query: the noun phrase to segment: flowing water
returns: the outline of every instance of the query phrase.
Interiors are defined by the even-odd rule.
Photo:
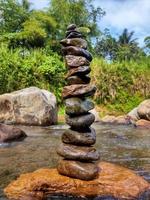
[[[28,127],[20,126],[26,132],[28,136],[24,141],[20,142],[15,142],[8,144],[4,145],[0,144],[0,200],[6,200],[3,194],[3,188],[7,186],[11,181],[17,178],[20,174],[33,171],[39,168],[46,167],[55,167],[59,158],[56,152],[56,148],[58,148],[61,141],[60,138],[63,131],[68,126],[62,125],[56,125],[58,126],[44,127]],[[146,129],[137,129],[131,126],[124,126],[102,125],[97,123],[92,126],[96,129],[97,135],[97,140],[96,147],[100,150],[101,154],[101,160],[119,164],[134,170],[138,174],[144,177],[148,181],[150,182],[150,130]],[[55,197],[52,199],[56,199]]]

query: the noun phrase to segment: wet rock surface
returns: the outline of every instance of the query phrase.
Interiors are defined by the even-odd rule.
[[[91,79],[90,78],[89,76],[83,76],[79,75],[81,76],[71,76],[67,78],[67,81],[68,85],[81,84],[89,84]]]
[[[95,151],[97,150],[93,147],[77,146],[69,144],[66,144],[62,143],[59,147],[57,151],[58,154],[66,159],[71,160],[83,161],[92,162],[90,161],[95,161],[99,160],[100,156],[99,151]]]
[[[89,127],[95,120],[95,116],[91,113],[88,113],[83,115],[77,116],[72,116],[74,117],[67,115],[65,116],[66,122],[66,123],[74,129],[78,130]]]
[[[77,145],[89,145],[87,146],[95,144],[96,140],[96,133],[94,129],[92,128],[88,128],[87,130],[84,130],[84,133],[82,129],[81,132],[72,130],[73,129],[69,129],[65,130],[63,134],[62,135],[62,141],[65,143]]]
[[[77,75],[82,76],[90,73],[91,69],[89,66],[82,66],[80,67],[74,68],[69,70],[67,76],[69,77],[75,75]]]
[[[96,142],[96,135],[94,130],[89,128],[95,120],[95,116],[91,113],[89,111],[93,109],[94,105],[87,97],[93,96],[96,90],[95,86],[89,84],[90,82],[90,77],[87,75],[90,73],[91,69],[89,65],[92,60],[92,55],[87,50],[87,42],[83,38],[82,34],[77,30],[79,30],[74,23],[68,26],[66,34],[66,39],[61,40],[62,47],[62,51],[65,57],[66,67],[68,68],[68,72],[67,77],[68,85],[63,88],[62,96],[65,101],[66,109],[66,122],[71,128],[63,134],[62,139],[62,144],[58,147],[57,153],[65,159],[69,159],[66,161],[61,161],[57,168],[59,173],[67,176],[80,179],[89,180],[96,178],[98,175],[98,169],[96,163],[92,162],[99,160],[99,152],[95,148],[91,146]],[[78,160],[81,163],[77,163]]]
[[[87,49],[87,43],[84,39],[78,38],[74,38],[70,39],[65,39],[61,40],[61,42],[60,43],[64,46],[74,46],[82,48]]]
[[[99,167],[92,163],[85,163],[77,161],[63,160],[62,159],[58,165],[58,172],[63,175],[69,176],[75,178],[83,180],[88,180],[86,181],[91,180],[97,178],[97,176],[99,172]]]
[[[85,66],[90,65],[90,63],[85,57],[79,56],[70,55],[66,55],[65,58],[65,60],[67,67],[72,68],[73,68],[85,65]]]
[[[66,114],[71,115],[79,115],[86,114],[86,113],[94,108],[94,104],[91,100],[87,99],[84,99],[83,97],[83,99],[75,97],[74,98],[70,98],[65,100],[66,112]]]
[[[117,165],[106,162],[99,162],[98,167],[102,170],[98,174],[98,178],[90,181],[81,180],[73,178],[68,177],[63,175],[60,175],[56,169],[40,169],[34,172],[21,175],[17,180],[9,184],[4,190],[6,195],[9,199],[18,200],[23,200],[26,196],[30,196],[37,197],[37,200],[51,199],[53,195],[58,195],[58,199],[61,199],[61,193],[65,198],[69,199],[69,197],[73,199],[81,199],[85,197],[93,197],[90,199],[101,200],[117,200],[124,200],[122,199],[129,200],[149,200],[150,196],[149,189],[150,191],[150,184],[140,177],[133,172],[133,171]]]
[[[91,62],[92,60],[92,55],[86,50],[82,48],[73,46],[66,46],[68,47],[63,47],[62,50],[64,55],[68,55],[81,56],[85,57],[87,60]]]
[[[63,90],[62,95],[64,99],[72,97],[86,97],[94,95],[95,91],[96,91],[96,87],[92,85],[86,84],[76,84],[78,85],[73,85],[65,86]]]
[[[0,124],[0,143],[6,143],[14,141],[18,141],[22,140],[28,136],[25,133],[25,132],[18,128],[11,126],[3,124]]]

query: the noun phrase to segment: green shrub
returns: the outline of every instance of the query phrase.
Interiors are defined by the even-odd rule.
[[[92,81],[97,87],[97,91],[95,95],[95,100],[97,104],[103,104],[107,106],[108,108],[121,111],[122,112],[126,112],[130,111],[133,107],[135,107],[143,100],[150,97],[150,60],[149,56],[144,58],[137,61],[127,61],[119,63],[120,62],[111,63],[107,63],[103,59],[97,58],[93,60],[92,67]]]
[[[65,81],[64,80],[65,68],[63,63],[61,60],[60,56],[58,56],[58,54],[51,52],[46,52],[46,50],[42,49],[38,49],[29,51],[26,49],[17,49],[13,50],[8,49],[5,45],[1,45],[0,50],[0,94],[17,90],[27,87],[31,86],[35,86],[49,90],[52,92],[54,92],[57,98],[59,103],[61,102],[61,91]]]

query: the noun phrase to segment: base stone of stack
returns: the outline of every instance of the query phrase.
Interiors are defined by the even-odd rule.
[[[97,178],[91,181],[85,181],[77,179],[67,177],[67,176],[60,175],[56,169],[40,169],[34,172],[21,175],[18,179],[14,181],[7,186],[4,191],[8,199],[19,200],[39,200],[50,199],[46,197],[54,195],[64,195],[68,196],[73,195],[74,199],[78,199],[78,197],[97,197],[97,199],[104,199],[104,197],[112,197],[112,199],[123,200],[123,199],[128,200],[138,200],[140,199],[145,200],[150,199],[150,193],[146,192],[150,190],[150,184],[141,177],[135,174],[133,171],[117,165],[106,162],[100,162],[98,166],[101,170]],[[146,199],[145,197],[144,193],[146,195]]]

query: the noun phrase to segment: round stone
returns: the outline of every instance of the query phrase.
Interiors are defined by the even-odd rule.
[[[57,152],[58,154],[66,159],[71,160],[83,161],[90,162],[99,160],[100,156],[99,152],[93,147],[77,146],[69,144],[66,144],[62,143],[57,150]]]
[[[70,69],[68,72],[67,77],[74,76],[72,75],[77,75],[82,76],[87,74],[90,73],[91,69],[89,66],[81,66],[79,67]]]
[[[68,55],[81,56],[85,57],[85,58],[91,62],[92,60],[92,55],[86,50],[85,49],[73,46],[66,46],[68,47],[63,47],[62,50],[64,55]]]
[[[67,78],[67,81],[68,85],[79,84],[89,84],[91,79],[90,78],[89,76],[71,76]]]
[[[92,128],[88,128],[90,129],[84,130],[84,132],[80,132],[69,129],[65,130],[63,134],[62,135],[62,140],[64,143],[76,145],[91,145],[95,144],[96,140],[96,133],[94,129]]]
[[[67,30],[73,30],[77,28],[76,24],[70,24],[69,26],[68,24]]]
[[[77,84],[73,85],[65,86],[63,89],[62,96],[64,99],[74,97],[86,97],[94,95],[95,91],[96,91],[96,87],[92,85],[86,84]]]
[[[66,114],[71,115],[81,115],[87,113],[94,108],[94,104],[91,100],[87,99],[83,99],[75,97],[74,98],[70,98],[65,100],[66,112]]]
[[[79,179],[88,181],[93,179],[97,178],[97,177],[99,173],[100,169],[96,164],[92,163],[83,163],[78,161],[62,160],[61,160],[58,165],[57,169],[60,174],[70,177]]]
[[[82,38],[84,36],[79,32],[74,30],[74,32],[72,29],[71,31],[67,31],[66,33],[66,37],[67,39],[72,38]]]
[[[89,114],[86,114],[78,116],[72,117],[68,115],[66,115],[66,123],[70,126],[71,126],[72,129],[79,130],[85,128],[90,127],[93,122],[95,121],[95,116],[91,113],[87,113]]]
[[[85,40],[81,38],[74,38],[70,39],[64,39],[59,42],[64,46],[74,46],[82,48],[87,49],[87,44],[86,40]]]
[[[85,66],[89,66],[90,64],[90,63],[86,58],[81,56],[67,55],[66,57],[65,55],[65,60],[67,67],[72,68],[73,68],[85,65]]]

